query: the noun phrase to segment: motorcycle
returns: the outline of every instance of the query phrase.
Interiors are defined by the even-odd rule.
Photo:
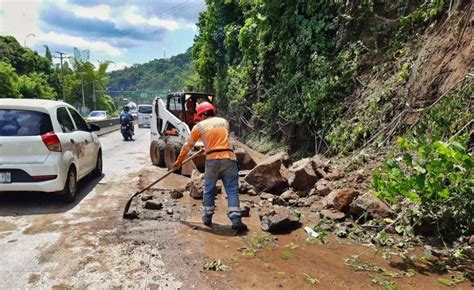
[[[132,129],[133,124],[128,120],[123,120],[121,123],[121,133],[124,139],[124,141],[131,141],[133,140],[132,137],[133,136]]]

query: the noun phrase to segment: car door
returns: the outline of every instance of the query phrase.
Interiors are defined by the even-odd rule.
[[[84,165],[85,175],[91,171],[95,168],[96,164],[97,154],[97,145],[94,141],[89,127],[85,121],[78,112],[71,108],[68,109],[71,115],[75,124],[77,130],[76,133],[79,139],[79,141],[82,147],[83,153],[82,151],[84,161]]]
[[[81,133],[77,131],[71,116],[66,107],[62,106],[56,109],[56,114],[57,120],[61,128],[62,132],[58,134],[65,153],[71,153],[73,157],[76,167],[78,177],[84,176],[85,172],[86,161],[84,158],[85,155],[81,143]]]

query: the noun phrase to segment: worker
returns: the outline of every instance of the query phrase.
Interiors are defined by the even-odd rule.
[[[204,102],[198,105],[196,119],[198,121],[192,130],[188,139],[181,150],[180,154],[173,166],[173,170],[180,167],[185,157],[199,139],[203,142],[206,155],[205,171],[204,176],[205,181],[203,199],[204,212],[202,218],[204,225],[211,227],[215,206],[216,183],[218,179],[222,180],[227,194],[228,208],[228,216],[232,223],[232,228],[240,232],[247,230],[247,226],[241,221],[240,203],[239,198],[238,167],[235,154],[229,138],[229,123],[225,119],[215,116],[215,108],[210,102]]]
[[[188,100],[186,103],[186,112],[181,112],[179,116],[179,120],[180,119],[188,124],[189,128],[193,128],[195,124],[196,107],[196,103],[192,100]]]

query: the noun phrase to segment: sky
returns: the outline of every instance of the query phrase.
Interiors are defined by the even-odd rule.
[[[83,50],[89,50],[89,60],[93,63],[109,60],[115,62],[109,66],[109,70],[121,69],[136,64],[144,63],[154,59],[172,56],[184,52],[192,45],[194,37],[198,31],[196,25],[200,12],[205,10],[205,0],[44,0],[0,0],[0,35],[13,35],[21,45],[36,50],[41,54],[45,53],[44,45],[48,46],[53,54],[58,51],[65,52],[68,56],[72,56],[74,47]]]

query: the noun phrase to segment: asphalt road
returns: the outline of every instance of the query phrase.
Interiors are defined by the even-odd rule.
[[[81,181],[78,197],[74,204],[66,205],[53,195],[33,193],[0,193],[0,289],[36,288],[91,287],[100,289],[118,287],[144,288],[150,285],[164,285],[168,288],[177,288],[181,283],[165,271],[159,252],[146,244],[140,245],[123,242],[117,230],[126,224],[121,217],[123,206],[130,195],[137,190],[138,172],[151,164],[148,156],[149,136],[149,129],[136,129],[136,142],[123,142],[119,131],[100,137],[103,148],[104,175],[100,178]]]

